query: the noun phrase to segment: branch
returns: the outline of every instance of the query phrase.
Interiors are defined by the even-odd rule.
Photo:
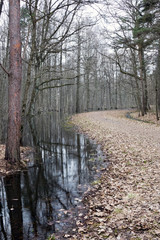
[[[5,69],[1,63],[0,62],[0,66],[7,75],[9,76],[9,72]]]
[[[48,87],[40,88],[42,89],[37,88],[38,91],[42,91],[46,89],[49,89],[62,87],[67,86],[76,85],[74,84],[64,84],[62,85],[57,85],[52,87]]]
[[[116,50],[115,49],[116,58],[117,58],[116,62],[119,67],[121,73],[125,74],[126,75],[130,76],[134,78],[136,78],[140,80],[142,80],[140,77],[134,74],[127,72],[123,70],[121,65],[120,62],[118,54]]]
[[[130,76],[134,78],[136,78],[140,80],[143,80],[137,75],[133,74],[129,72],[124,71],[122,68],[122,66],[121,66],[119,57],[117,52],[115,49],[116,59],[111,57],[112,56],[108,56],[98,51],[102,56],[104,56],[109,59],[116,63],[119,67],[121,73],[125,74],[126,75]]]
[[[50,79],[39,84],[37,87],[38,88],[43,85],[47,83],[49,83],[53,81],[61,80],[65,79],[63,80],[72,80],[77,78],[78,77],[84,76],[84,74],[79,74],[81,75],[77,75],[73,77],[67,77],[67,78],[62,76],[60,77]]]

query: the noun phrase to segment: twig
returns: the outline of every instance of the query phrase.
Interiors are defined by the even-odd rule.
[[[7,75],[9,76],[9,72],[5,69],[3,65],[0,63],[0,66]]]

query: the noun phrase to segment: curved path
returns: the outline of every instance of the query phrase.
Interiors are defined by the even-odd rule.
[[[81,225],[77,224],[77,236],[69,239],[86,239],[135,240],[156,240],[160,239],[160,126],[155,124],[150,124],[131,120],[125,118],[126,111],[106,111],[102,112],[98,112],[84,113],[73,116],[72,122],[77,125],[81,131],[89,135],[89,137],[102,144],[103,150],[109,157],[109,168],[102,170],[102,176],[95,186],[91,188],[89,193],[85,196],[84,201],[88,212],[88,216],[83,216],[81,220]]]

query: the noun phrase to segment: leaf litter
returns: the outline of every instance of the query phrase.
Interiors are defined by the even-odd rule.
[[[4,144],[0,144],[0,175],[7,175],[12,174],[18,171],[21,171],[22,169],[26,169],[27,167],[28,162],[30,161],[32,157],[32,152],[33,154],[34,150],[32,147],[20,147],[20,151],[21,159],[17,164],[14,164],[14,166],[11,164],[6,160],[5,159],[5,146]]]
[[[79,240],[91,239],[92,240],[104,239],[115,240],[156,240],[160,239],[160,125],[152,124],[125,119],[126,111],[115,110],[117,111],[109,111],[84,113],[73,116],[72,121],[78,127],[79,131],[87,135],[101,145],[104,152],[107,156],[109,160],[109,164],[107,169],[103,170],[100,179],[84,194],[83,203],[87,211],[86,215],[80,214],[76,224],[76,231],[74,228],[74,234],[64,236],[64,239]]]

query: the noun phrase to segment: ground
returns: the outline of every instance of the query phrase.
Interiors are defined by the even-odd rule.
[[[18,163],[19,164],[14,164],[14,166],[9,164],[4,158],[5,158],[5,145],[1,144],[0,145],[0,176],[5,175],[3,176],[14,173],[17,171],[20,171],[25,168],[27,167],[27,163],[29,160],[29,156],[33,150],[31,147],[21,147],[20,149],[21,159],[20,164]]]
[[[98,180],[94,182],[85,194],[83,198],[83,203],[85,207],[85,211],[80,212],[76,221],[76,225],[71,232],[64,234],[63,239],[78,240],[102,240],[106,239],[113,240],[160,240],[160,124],[156,122],[152,116],[147,115],[144,120],[150,121],[155,123],[148,123],[125,118],[127,111],[105,111],[99,112],[84,113],[73,116],[72,121],[78,127],[79,131],[83,132],[102,146],[102,149],[106,155],[106,161],[107,165],[101,169],[101,176]],[[4,161],[4,145],[0,145],[0,172],[6,174],[6,161]],[[26,149],[22,147],[21,152],[22,159],[28,159],[25,155]],[[138,113],[132,113],[133,117],[137,117]]]
[[[80,131],[88,135],[91,139],[95,139],[101,145],[103,150],[107,157],[109,163],[107,167],[102,169],[102,176],[95,182],[84,196],[83,201],[88,214],[79,214],[76,224],[76,228],[71,235],[66,234],[63,239],[80,240],[88,239],[93,240],[103,239],[116,240],[156,240],[160,239],[160,125],[155,122],[155,124],[143,122],[125,118],[126,111],[105,111],[99,112],[84,113],[73,116],[72,121],[78,127]]]

